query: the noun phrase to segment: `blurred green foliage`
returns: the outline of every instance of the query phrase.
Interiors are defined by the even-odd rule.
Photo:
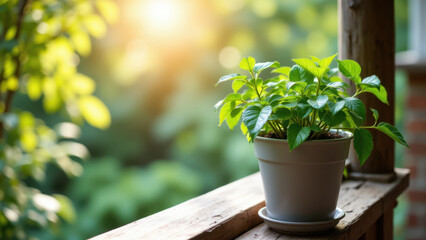
[[[179,203],[258,170],[252,147],[238,131],[231,132],[224,127],[218,127],[218,118],[212,107],[218,98],[223,98],[231,87],[213,88],[220,76],[233,72],[243,56],[254,56],[261,61],[276,59],[285,65],[293,57],[314,55],[324,57],[337,52],[337,2],[322,0],[184,0],[130,0],[110,1],[74,0],[70,1],[34,0],[32,6],[39,4],[41,12],[30,9],[23,26],[28,26],[27,32],[41,36],[42,41],[46,41],[68,23],[74,27],[63,32],[57,43],[51,45],[40,42],[39,47],[48,46],[50,56],[42,59],[35,57],[28,73],[39,72],[42,64],[47,66],[40,74],[23,75],[19,79],[20,94],[16,94],[13,107],[31,112],[42,126],[53,126],[64,119],[80,124],[84,118],[91,124],[101,128],[111,123],[110,128],[103,130],[86,125],[80,128],[68,122],[51,129],[53,147],[71,139],[61,135],[60,129],[72,128],[81,133],[80,142],[90,150],[91,160],[83,162],[75,157],[69,157],[74,165],[81,164],[84,170],[79,178],[68,179],[67,174],[49,164],[42,163],[45,178],[40,181],[25,180],[25,188],[30,186],[47,195],[54,193],[68,196],[72,200],[75,210],[74,221],[43,231],[36,231],[32,224],[19,223],[22,229],[42,239],[81,239],[96,235]],[[406,50],[407,9],[405,0],[396,0],[397,50]],[[3,11],[8,8],[10,14],[0,14],[2,30],[5,22],[16,22],[18,0],[0,0]],[[111,111],[111,121],[101,115],[110,116],[97,99],[80,97],[97,95]],[[159,6],[169,17],[155,15]],[[106,31],[104,20],[115,23]],[[97,38],[107,34],[91,44],[88,34]],[[2,191],[11,185],[0,180]],[[35,45],[28,54],[35,54],[39,51]],[[28,199],[27,208],[36,210]],[[58,110],[59,114],[45,114],[52,111]],[[15,80],[11,80],[10,88],[14,88]],[[13,169],[20,169],[20,160]],[[60,68],[51,67],[58,61]],[[49,81],[42,80],[47,72]],[[56,166],[57,157],[50,160]],[[31,161],[31,167],[41,166]],[[23,148],[19,142],[14,148]],[[7,121],[12,121],[20,118],[16,116]],[[90,75],[96,82],[88,80]],[[69,219],[74,215],[68,211]],[[16,230],[9,225],[6,229]],[[35,44],[33,40],[25,44]],[[21,36],[22,41],[29,38]],[[37,139],[42,137],[36,132]]]
[[[106,32],[106,25],[97,11],[105,7],[104,1],[96,1],[2,0],[0,6],[0,164],[0,239],[25,239],[44,238],[60,232],[60,225],[62,221],[72,222],[77,219],[72,202],[66,197],[53,189],[45,189],[44,183],[49,177],[49,168],[54,165],[67,177],[80,176],[83,170],[80,162],[89,156],[85,146],[75,141],[81,131],[78,125],[86,121],[96,128],[107,128],[110,123],[110,113],[104,104],[96,97],[92,95],[95,89],[95,82],[89,77],[77,72],[79,58],[77,54],[86,55],[92,50],[90,36],[101,37]],[[17,106],[12,103],[15,98],[38,102],[46,113],[61,113],[67,122],[59,123],[52,129],[44,121],[37,117],[41,113],[27,105]]]

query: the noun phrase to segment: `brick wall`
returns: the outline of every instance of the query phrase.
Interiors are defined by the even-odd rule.
[[[426,240],[426,71],[424,74],[416,73],[409,73],[409,85],[406,104],[406,128],[407,138],[410,148],[407,152],[405,162],[405,166],[411,169],[411,175],[410,186],[408,190],[408,196],[410,204],[409,211],[407,229],[407,240]]]

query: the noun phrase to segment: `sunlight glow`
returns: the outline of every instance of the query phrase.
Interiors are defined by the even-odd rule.
[[[142,5],[143,10],[141,22],[149,33],[156,34],[161,34],[161,35],[173,33],[173,32],[182,30],[184,25],[186,16],[185,9],[181,1],[177,0],[148,0]]]

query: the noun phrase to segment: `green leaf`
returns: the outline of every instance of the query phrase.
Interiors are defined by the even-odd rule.
[[[254,139],[266,123],[268,119],[272,112],[272,110],[271,106],[266,106],[262,108],[258,106],[253,105],[248,107],[243,111],[242,118],[242,120],[247,128],[249,132],[252,139]]]
[[[312,131],[317,132],[322,132],[322,130],[318,125],[314,124],[315,125],[311,125],[310,128]]]
[[[234,109],[233,109],[226,119],[227,124],[230,129],[233,130],[233,129],[238,123],[241,117],[243,108],[242,107],[238,107]]]
[[[335,54],[329,57],[325,58],[324,58],[319,61],[319,65],[323,68],[328,68],[334,59],[337,55],[338,54]]]
[[[346,115],[343,111],[339,111],[334,115],[329,112],[325,112],[325,114],[319,118],[328,125],[327,126],[333,127],[341,124],[342,122],[346,120]]]
[[[274,68],[280,67],[280,64],[276,61],[274,62],[269,62],[257,63],[255,64],[253,69],[254,73],[256,73],[258,75],[265,69],[269,68],[270,67],[276,67]]]
[[[240,128],[242,132],[246,137],[249,142],[252,142],[252,139],[249,133],[247,128],[243,122],[240,124]]]
[[[359,64],[356,62],[352,60],[337,60],[338,64],[338,67],[341,73],[346,77],[351,78],[359,76],[361,72],[361,68]]]
[[[362,125],[363,125],[364,121],[364,119],[363,119],[355,113],[354,112],[349,110],[350,111],[346,111],[347,117],[348,122],[350,122],[350,124],[356,127],[358,127]]]
[[[283,82],[283,80],[279,80],[281,81],[269,81],[265,84],[264,85],[264,86],[269,87],[274,87]]]
[[[268,96],[266,99],[266,100],[269,104],[270,105],[273,107],[274,107],[280,103],[282,98],[284,97],[280,95],[270,95],[272,96]]]
[[[293,61],[300,66],[308,71],[312,74],[319,79],[321,79],[327,69],[328,68],[317,67],[317,64],[316,66],[315,62],[308,58],[303,58],[299,59],[292,59],[292,61]]]
[[[330,101],[329,103],[328,101],[328,106],[332,114],[333,115],[334,115],[342,109],[345,105],[345,101],[343,100],[341,101],[339,101],[335,103]]]
[[[95,90],[96,87],[95,84],[94,80],[87,76],[82,74],[76,73],[78,74],[75,74],[73,79],[71,83],[72,90],[76,93],[83,95],[85,95],[92,94]]]
[[[28,129],[28,128],[21,132],[20,137],[20,142],[23,149],[27,152],[33,152],[37,146],[38,142],[38,140],[37,136],[31,128]]]
[[[341,82],[337,81],[335,82],[331,82],[326,85],[327,87],[334,88],[342,88],[346,87],[346,88],[350,86],[344,82]]]
[[[308,104],[312,106],[312,107],[316,109],[320,109],[324,107],[327,103],[328,99],[328,96],[324,95],[319,95],[316,100],[308,99]]]
[[[276,108],[273,114],[273,118],[275,118],[281,120],[287,120],[291,118],[292,116],[291,110],[287,108],[285,108],[279,107],[281,108]]]
[[[80,31],[75,31],[70,34],[70,38],[71,42],[78,53],[83,56],[88,56],[91,51],[91,41],[89,36],[86,32],[82,31],[78,30]]]
[[[224,98],[223,103],[226,103],[232,101],[241,101],[241,94],[237,93],[232,93],[230,94],[229,94]]]
[[[63,103],[63,100],[62,100],[57,92],[54,92],[54,93],[47,95],[46,93],[43,99],[43,106],[46,112],[49,113],[53,113],[59,110],[61,107]]]
[[[219,116],[219,125],[220,127],[223,122],[230,114],[235,107],[235,101],[231,101],[233,102],[229,102],[223,105],[220,111]]]
[[[360,76],[356,76],[351,78],[350,78],[354,83],[359,84],[361,83],[361,77]]]
[[[220,83],[231,80],[246,80],[247,78],[247,76],[236,73],[232,74],[230,74],[228,75],[222,76],[216,84],[216,86]]]
[[[295,108],[297,116],[302,119],[308,116],[312,111],[312,107],[308,104],[303,102],[299,102],[297,105],[297,107]]]
[[[235,94],[236,93],[242,88],[240,87],[242,87],[247,83],[242,80],[234,80],[232,84],[232,88]]]
[[[283,96],[274,94],[275,95],[272,95],[268,96],[265,100],[269,102],[270,103],[274,102],[275,101],[279,100],[283,98]]]
[[[291,68],[286,66],[282,66],[284,67],[277,68],[270,72],[274,73],[278,73],[284,75],[285,75],[288,79]]]
[[[263,79],[259,78],[255,79],[255,78],[251,79],[249,81],[251,85],[252,86],[256,86],[258,90],[259,92],[260,90],[263,86]]]
[[[297,65],[294,65],[289,73],[289,77],[290,81],[295,82],[302,81],[308,83],[312,83],[315,77],[308,71]]]
[[[299,124],[295,123],[294,123],[288,128],[287,135],[290,151],[294,149],[303,143],[309,136],[310,132],[310,128],[308,127],[304,127],[302,128]]]
[[[314,61],[308,58],[302,58],[298,59],[292,59],[293,63],[294,62],[303,68],[307,70],[309,70],[311,68],[317,68],[317,66]]]
[[[375,128],[384,133],[395,141],[404,146],[409,147],[403,136],[398,130],[398,129],[390,124],[385,122],[382,122],[378,124],[379,125]]]
[[[239,101],[243,100],[241,98],[241,94],[237,93],[233,93],[229,94],[222,100],[216,103],[214,107],[214,109],[216,112],[218,108],[224,104],[225,104],[232,101],[237,102],[235,101]]]
[[[102,101],[101,101],[97,98],[93,96],[82,96],[78,101],[79,108],[82,115],[87,122],[91,125],[98,128],[103,129],[108,128],[111,122],[111,117],[109,111]]]
[[[318,63],[322,60],[321,59],[315,56],[311,56],[311,58],[314,62]]]
[[[341,123],[341,126],[345,128],[356,128],[358,127],[350,116],[348,112],[346,111],[344,111],[346,115],[346,120]]]
[[[240,68],[248,71],[254,75],[253,72],[253,71],[255,64],[256,63],[254,58],[252,57],[246,57],[248,58],[243,58],[240,63],[240,65],[239,63]]]
[[[305,82],[294,82],[288,81],[286,85],[287,91],[293,90],[299,93],[299,94],[303,94],[304,91],[307,85],[307,83]]]
[[[8,78],[5,83],[8,90],[14,91],[18,90],[19,86],[19,82],[18,78],[17,78],[13,76],[13,77]]]
[[[284,101],[284,102],[279,105],[285,107],[289,108],[292,108],[297,106],[298,102],[294,101]],[[308,104],[307,106],[309,106]]]
[[[389,105],[387,98],[387,92],[383,85],[380,85],[380,90],[379,90],[375,88],[367,88],[363,90],[366,92],[368,92],[373,94],[382,102],[388,105]]]
[[[76,217],[75,209],[74,208],[71,200],[65,196],[63,195],[58,194],[54,194],[53,197],[59,202],[60,208],[58,212],[58,215],[68,222],[70,222],[70,223],[74,221]]]
[[[374,75],[368,77],[364,79],[363,79],[361,83],[366,86],[371,87],[378,88],[376,89],[380,90],[380,83],[381,83],[378,77]]]
[[[369,109],[372,111],[374,119],[375,119],[375,121],[374,125],[376,125],[379,117],[379,115],[378,111],[372,108]]]
[[[106,31],[106,25],[102,19],[101,17],[96,14],[92,14],[88,15],[85,15],[83,19],[83,22],[84,26],[91,35],[97,38],[99,38],[105,35]]]
[[[242,96],[242,99],[246,101],[247,101],[256,97],[256,92],[251,88],[247,88],[246,91],[245,90]]]
[[[354,141],[353,139],[354,149],[356,150],[358,157],[358,159],[361,165],[362,166],[371,154],[373,147],[373,138],[371,134],[368,130],[364,129],[356,128],[354,132]]]
[[[114,1],[110,0],[97,0],[96,2],[96,6],[98,10],[102,15],[109,23],[113,23],[117,21],[119,17],[119,13],[118,8]]]
[[[27,92],[30,99],[34,101],[34,100],[38,100],[41,96],[42,92],[42,82],[40,78],[35,76],[30,76],[28,81],[27,84]]]
[[[362,101],[357,98],[353,97],[346,97],[348,98],[344,98],[345,104],[349,109],[353,111],[353,113],[354,113],[364,121],[365,121],[366,117],[366,110],[364,105]]]

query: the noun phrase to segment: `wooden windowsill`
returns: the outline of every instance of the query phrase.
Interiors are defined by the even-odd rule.
[[[383,214],[390,211],[394,208],[397,198],[409,185],[409,171],[405,169],[395,169],[397,176],[396,180],[390,183],[382,183],[350,180],[344,181],[341,187],[338,206],[346,212],[346,216],[340,221],[336,228],[323,235],[298,237],[277,233],[270,230],[257,215],[257,211],[265,205],[260,174],[256,173],[173,207],[95,237],[92,240],[113,239],[221,239],[313,239],[358,239],[367,232],[369,228],[375,224]]]

